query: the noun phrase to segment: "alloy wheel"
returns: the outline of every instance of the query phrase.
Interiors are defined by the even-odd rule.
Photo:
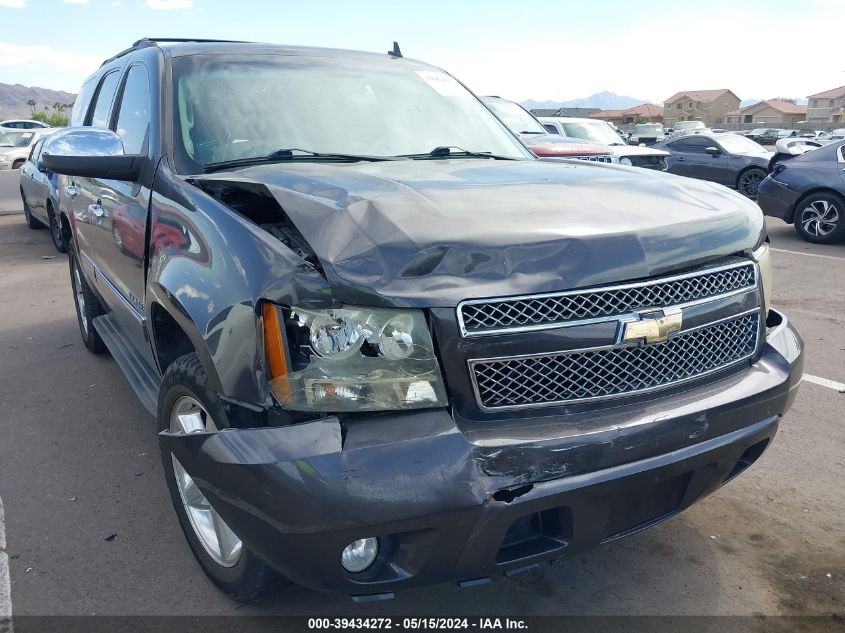
[[[816,237],[825,237],[835,231],[840,220],[839,210],[836,205],[826,199],[812,201],[801,211],[800,222],[803,229],[807,234]]]
[[[756,199],[758,187],[764,178],[764,175],[759,170],[750,170],[740,177],[739,188],[740,192],[747,197]]]
[[[175,456],[171,454],[176,484],[180,498],[195,535],[206,552],[215,562],[225,567],[231,567],[237,564],[240,559],[242,550],[242,542],[214,509],[194,481]],[[170,431],[185,434],[217,429],[215,423],[197,400],[189,396],[182,396],[174,403],[170,416]]]
[[[58,250],[62,250],[62,232],[61,225],[57,219],[54,212],[50,211],[49,216],[51,235],[55,246]]]

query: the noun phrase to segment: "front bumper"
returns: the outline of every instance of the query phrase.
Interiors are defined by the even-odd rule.
[[[792,223],[794,215],[794,207],[800,195],[772,178],[768,176],[758,185],[758,192],[757,201],[764,214],[770,216],[779,218],[788,223]]]
[[[635,405],[596,410],[594,428],[573,430],[566,417],[546,417],[530,441],[491,428],[467,433],[446,410],[368,416],[342,423],[334,417],[292,426],[178,435],[162,432],[162,446],[176,455],[221,515],[250,548],[294,582],[318,590],[370,597],[390,597],[395,590],[447,581],[465,585],[485,582],[494,574],[512,575],[546,560],[563,557],[634,532],[672,516],[737,475],[760,456],[774,436],[779,420],[796,396],[803,365],[803,342],[782,314],[771,311],[766,346],[760,359],[748,369],[704,386]],[[351,575],[340,566],[341,549],[356,539],[379,536],[381,554],[366,571]]]

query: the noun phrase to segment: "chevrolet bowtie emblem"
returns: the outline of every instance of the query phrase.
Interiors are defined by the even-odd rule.
[[[682,326],[683,317],[682,312],[678,311],[658,318],[646,318],[635,321],[630,321],[623,323],[622,341],[632,341],[644,339],[646,344],[652,344],[664,342],[668,339],[670,333],[680,331]]]

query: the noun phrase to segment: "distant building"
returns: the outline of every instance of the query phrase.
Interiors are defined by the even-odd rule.
[[[592,114],[602,111],[598,108],[564,107],[554,109],[534,109],[530,112],[537,117],[572,117],[585,118],[591,116]]]
[[[807,115],[806,119],[808,123],[837,123],[845,121],[845,86],[844,86],[808,96]]]
[[[600,111],[590,115],[590,118],[606,121],[618,126],[627,125],[638,123],[663,123],[663,108],[657,105],[647,103],[623,110],[610,110]]]
[[[795,128],[799,122],[805,121],[807,117],[807,106],[797,105],[791,102],[777,99],[769,99],[726,113],[726,124],[754,124],[762,127]]]
[[[726,115],[739,109],[740,99],[730,89],[719,89],[717,90],[699,90],[678,92],[664,102],[663,117],[665,126],[673,127],[676,122],[687,120],[701,120],[709,127],[718,127],[726,122]]]

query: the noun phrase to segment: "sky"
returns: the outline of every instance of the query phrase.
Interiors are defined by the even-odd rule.
[[[620,1],[412,0],[141,0],[0,0],[0,81],[76,92],[84,79],[106,59],[143,36],[217,38],[386,52],[397,39],[404,55],[445,68],[479,94],[495,94],[515,100],[572,100],[605,90],[657,103],[682,90],[729,88],[741,98],[803,97],[845,84],[845,57],[840,36],[831,26],[845,24],[845,0],[717,0],[690,2],[679,0]]]

